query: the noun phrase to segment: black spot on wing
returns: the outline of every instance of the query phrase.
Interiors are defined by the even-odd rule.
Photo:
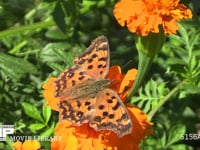
[[[86,68],[91,69],[93,68],[93,65],[90,65]]]
[[[81,76],[77,79],[82,80],[84,79],[84,76]]]
[[[98,68],[102,68],[103,66],[104,65],[100,64],[96,67]]]
[[[94,121],[99,122],[101,122],[102,118],[99,116],[95,116],[94,119]]]
[[[92,60],[94,59],[90,58],[88,59],[88,63],[90,63],[94,61]]]
[[[104,105],[100,105],[97,107],[101,110],[105,109],[104,108]]]
[[[116,110],[120,107],[120,103],[118,101],[114,107],[112,107],[112,110]]]
[[[101,61],[107,61],[107,57],[102,57],[97,60]]]
[[[103,112],[103,116],[106,117],[104,116],[108,116],[108,112],[104,111],[106,112]]]
[[[109,119],[113,119],[114,118],[114,114],[110,114],[108,115]]]
[[[108,99],[107,102],[108,103],[113,103],[113,100],[112,99]]]
[[[80,119],[82,117],[84,113],[80,111],[79,112],[78,110],[77,115]]]
[[[92,103],[88,101],[86,101],[85,104],[85,106],[90,105]]]
[[[74,86],[76,83],[76,81],[74,80],[70,81],[72,82],[72,86]]]
[[[90,57],[95,58],[97,57],[97,54],[94,54]]]

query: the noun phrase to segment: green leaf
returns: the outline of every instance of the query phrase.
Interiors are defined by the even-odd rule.
[[[60,73],[61,72],[63,71],[65,67],[64,67],[57,63],[49,62],[46,64],[54,70]]]
[[[6,150],[13,150],[13,141],[8,137],[10,136],[6,136],[6,142],[8,146],[8,149]]]
[[[66,23],[64,19],[65,18],[65,14],[63,8],[62,9],[61,4],[58,0],[58,3],[56,5],[52,14],[55,21],[58,26],[61,30],[62,32],[66,33],[66,27],[67,27]]]
[[[39,111],[38,110],[34,105],[24,102],[23,101],[22,106],[24,110],[26,115],[41,122],[43,122],[43,120],[41,116]]]
[[[26,60],[21,58],[14,57],[9,55],[3,54],[1,52],[0,57],[0,68],[3,73],[12,79],[17,80],[18,80],[27,73],[31,73],[33,74],[37,72],[37,69],[33,66],[35,65],[33,65]]]
[[[49,136],[53,134],[55,126],[55,122],[53,122],[49,128],[46,129],[48,130],[46,130],[39,135],[41,136]]]
[[[47,107],[44,103],[42,110],[43,115],[45,122],[45,124],[47,124],[51,116],[51,109],[48,105]]]
[[[186,130],[186,129],[185,125],[181,124],[176,124],[178,125],[174,125],[171,129],[169,133],[168,139],[167,142],[167,146],[173,145],[175,143],[181,140],[182,135],[184,135],[184,134]]]
[[[56,28],[57,29],[53,28],[49,30],[48,30],[45,35],[46,35],[46,37],[56,40],[66,40],[67,36],[66,34],[65,34],[60,30]]]
[[[42,50],[40,54],[40,57],[43,62],[49,62],[62,61],[66,62],[69,56],[68,55],[65,50],[65,49],[69,49],[70,48],[69,45],[66,44],[66,42],[60,42],[58,43],[50,43],[45,46]]]
[[[140,88],[138,93],[140,94],[138,96],[134,96],[131,100],[131,103],[137,104],[138,107],[142,108],[142,110],[146,113],[150,112],[151,110],[155,108],[159,101],[161,101],[165,95],[169,92],[169,90],[166,86],[166,83],[164,82],[159,83],[151,79],[145,86]]]
[[[170,146],[170,150],[194,150],[193,147],[185,144],[178,144]]]
[[[37,123],[29,125],[29,127],[28,127],[30,130],[34,132],[35,131],[39,130],[45,127],[45,124],[41,123]]]

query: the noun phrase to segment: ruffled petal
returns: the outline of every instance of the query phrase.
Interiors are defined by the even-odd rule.
[[[159,32],[159,26],[162,26],[164,30],[165,34],[169,34],[176,33],[178,26],[176,22],[185,19],[192,18],[192,11],[182,4],[179,4],[179,0],[126,0],[121,0],[120,2],[116,3],[113,11],[114,15],[118,22],[121,26],[127,26],[129,30],[130,31],[143,36],[147,36],[150,32],[157,33]]]

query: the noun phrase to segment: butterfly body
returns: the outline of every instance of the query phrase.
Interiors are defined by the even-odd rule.
[[[80,126],[84,123],[89,123],[90,127],[91,127],[97,131],[102,130],[110,130],[116,133],[120,137],[131,133],[132,129],[132,123],[130,117],[126,108],[117,93],[113,90],[107,87],[112,81],[112,79],[106,79],[109,69],[110,58],[110,54],[108,42],[107,38],[105,36],[101,36],[93,40],[91,44],[84,53],[74,59],[74,64],[71,68],[67,69],[59,75],[58,79],[54,82],[55,92],[55,97],[60,97],[63,99],[58,103],[59,111],[59,121],[66,120],[70,121],[75,126]]]
[[[96,97],[97,93],[98,93],[107,87],[111,82],[111,80],[107,80],[103,79],[101,80],[88,80],[81,83],[69,89],[67,89],[63,90],[60,94],[60,97],[67,97],[67,98],[75,100],[85,98],[83,97],[92,98]]]

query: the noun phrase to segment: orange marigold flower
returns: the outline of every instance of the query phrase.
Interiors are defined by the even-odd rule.
[[[57,136],[62,136],[61,141],[52,141],[51,148],[53,150],[76,150],[80,149],[85,150],[94,150],[98,149],[115,150],[121,150],[119,149],[128,150],[139,150],[139,145],[146,135],[148,135],[153,131],[147,128],[153,124],[147,121],[147,115],[146,115],[138,108],[134,106],[127,106],[128,111],[130,115],[131,119],[133,123],[133,128],[132,133],[121,138],[120,138],[115,134],[111,131],[101,130],[103,131],[96,131],[92,128],[88,126],[90,125],[87,123],[79,127],[72,126],[70,122],[66,121],[59,122],[56,127],[55,129],[55,133],[53,133]]]
[[[34,140],[30,141],[25,141],[22,145],[22,142],[18,141],[13,144],[14,149],[17,150],[37,150],[41,148],[40,143],[38,141]]]
[[[147,121],[147,117],[138,107],[126,105],[128,111],[131,118],[133,124],[133,128],[132,132],[128,135],[124,136],[120,138],[113,132],[108,130],[104,130],[96,131],[92,128],[91,128],[87,122],[79,127],[74,126],[68,121],[62,121],[57,124],[54,135],[62,137],[60,141],[52,141],[51,150],[77,150],[81,148],[82,150],[95,149],[125,149],[123,150],[139,149],[138,146],[141,141],[144,137],[153,131],[147,128],[153,124]],[[126,96],[135,79],[137,71],[136,69],[129,70],[127,74],[123,75],[119,66],[111,66],[108,74],[106,78],[108,79],[112,79],[112,83],[108,86],[117,92],[122,100],[125,101]],[[47,100],[47,104],[54,110],[58,111],[57,103],[62,99],[54,98],[54,90],[53,83],[57,78],[50,78],[48,82],[44,84],[43,88],[45,89],[44,94],[45,99]]]
[[[145,36],[149,34],[149,32],[158,33],[159,31],[159,27],[162,26],[164,30],[165,34],[169,34],[176,33],[178,26],[175,21],[179,21],[183,19],[192,18],[192,14],[191,10],[187,8],[184,4],[179,4],[179,0],[122,0],[116,4],[114,8],[114,15],[120,25],[123,26],[127,25],[129,31],[134,32],[140,35]]]

